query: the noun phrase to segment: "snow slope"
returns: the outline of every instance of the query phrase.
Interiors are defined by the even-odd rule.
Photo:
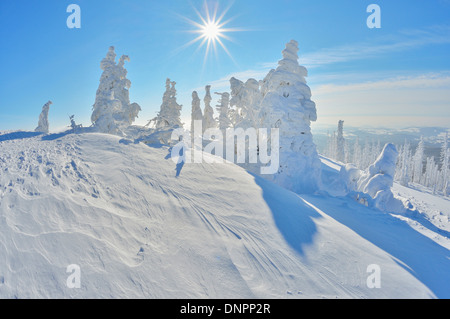
[[[169,149],[165,147],[152,147],[114,136],[94,133],[37,135],[29,132],[11,132],[0,135],[0,298],[439,298],[450,297],[450,251],[412,228],[406,221],[362,206],[346,198],[339,198],[321,194],[300,196],[253,175],[232,164],[196,164],[176,165],[169,157]],[[78,264],[81,270],[81,289],[67,288],[67,265]],[[366,284],[368,265],[379,264],[381,271],[381,288],[369,289]],[[327,178],[332,179],[333,169],[327,165]]]

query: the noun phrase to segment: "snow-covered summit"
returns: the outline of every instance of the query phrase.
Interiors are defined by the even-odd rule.
[[[252,174],[233,164],[175,164],[168,156],[170,149],[166,147],[150,146],[113,135],[96,133],[39,135],[33,132],[11,132],[0,135],[0,298],[395,298],[450,297],[449,250],[416,231],[400,219],[363,206],[347,198],[335,198],[324,195],[297,195]],[[376,264],[381,267],[381,290],[367,287],[368,266]],[[72,289],[67,286],[68,265],[79,265],[81,287]],[[325,175],[339,174],[335,168],[327,166]]]

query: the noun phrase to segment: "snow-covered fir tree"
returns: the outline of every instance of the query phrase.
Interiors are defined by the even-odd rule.
[[[212,107],[211,106],[212,97],[210,92],[211,86],[207,85],[205,88],[206,93],[204,99],[205,109],[204,107],[203,126],[203,131],[205,131],[210,128],[217,128],[217,123],[215,119],[214,118],[214,111]]]
[[[48,117],[50,106],[52,103],[52,101],[48,101],[42,108],[42,110],[39,117],[38,125],[35,130],[35,132],[38,132],[48,134],[49,132],[49,124]]]
[[[203,121],[203,116],[200,104],[201,104],[201,102],[197,92],[195,90],[192,94],[192,101],[191,120],[191,133],[193,136],[194,132],[194,125],[195,121]]]
[[[341,119],[338,123],[338,128],[336,133],[336,131],[331,134],[327,132],[327,143],[325,151],[325,155],[330,158],[338,161],[342,163],[349,163],[351,160],[349,146],[347,142],[344,137],[344,132],[343,134],[344,126],[343,128],[344,121]]]
[[[352,159],[351,161],[356,167],[361,169],[362,168],[361,165],[362,152],[361,147],[359,143],[359,137],[357,136],[353,146],[353,150]]]
[[[243,92],[244,84],[241,80],[239,80],[234,77],[233,76],[230,80],[230,106],[232,109],[232,116],[230,119],[232,123],[233,126],[235,126],[243,120],[242,113],[243,113],[242,96]]]
[[[424,151],[424,141],[422,136],[417,147],[414,155],[412,158],[412,172],[411,181],[415,183],[421,183],[423,175],[423,171]]]
[[[395,180],[399,182],[401,184],[405,186],[408,186],[410,182],[411,168],[410,170],[411,164],[411,157],[412,159],[410,145],[406,140],[404,144],[400,149],[399,154],[399,156],[397,162],[397,164],[395,176]]]
[[[231,122],[229,118],[229,108],[230,94],[226,92],[222,93],[215,92],[215,94],[219,95],[220,97],[218,104],[219,103],[216,107],[217,112],[218,111],[219,115],[217,119],[217,121],[219,125],[219,129],[222,131],[226,131],[227,128],[231,127]]]
[[[131,81],[127,79],[127,71],[124,66],[125,62],[130,60],[128,56],[123,55],[116,64],[116,55],[114,47],[111,46],[105,58],[101,61],[100,66],[103,71],[100,80],[99,88],[98,88],[91,118],[94,127],[100,132],[123,135],[123,130],[132,124],[138,116],[141,109],[137,103],[130,103],[129,94],[129,90],[131,86]]]
[[[181,121],[181,113],[182,105],[179,105],[176,98],[177,92],[175,87],[176,83],[168,78],[167,77],[165,87],[166,89],[163,95],[163,100],[160,109],[160,111],[155,119],[152,120],[155,122],[155,130],[167,130],[184,127]]]
[[[340,120],[338,123],[338,127],[336,139],[336,159],[341,162],[345,163],[346,156],[345,151],[345,142],[343,130],[344,125],[344,121]]]
[[[449,192],[450,182],[450,169],[449,165],[450,159],[450,151],[448,145],[448,132],[446,132],[442,145],[441,149],[440,158],[441,162],[442,182],[442,186],[441,188],[444,194],[444,196],[447,196]]]
[[[311,133],[311,121],[317,121],[316,105],[311,99],[311,91],[306,82],[307,71],[305,67],[298,65],[298,43],[292,39],[286,46],[282,53],[284,58],[278,62],[278,69],[270,71],[262,83],[262,93],[264,97],[261,103],[260,117],[262,128],[278,128],[280,132],[280,144],[279,148],[280,166],[276,174],[265,176],[276,183],[296,192],[310,192],[317,189],[320,178],[320,160]]]
[[[439,167],[436,163],[434,156],[426,158],[426,163],[424,177],[424,181],[423,185],[427,187],[432,189],[434,194],[435,194],[437,189],[436,185],[438,184],[439,176]]]
[[[260,90],[260,85],[258,81],[254,79],[248,79],[245,83],[233,77],[230,80],[231,96],[230,105],[236,109],[236,115],[232,120],[233,126],[245,129],[252,127],[257,128],[261,125],[259,115],[262,98],[262,94]]]

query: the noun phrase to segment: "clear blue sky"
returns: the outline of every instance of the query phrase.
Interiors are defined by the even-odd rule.
[[[223,40],[234,61],[219,47],[216,55],[204,60],[204,47],[199,50],[196,44],[180,50],[187,43],[197,36],[187,31],[196,29],[182,17],[201,22],[194,9],[205,15],[203,0],[174,0],[170,1],[142,0],[16,0],[0,2],[1,75],[0,98],[0,130],[17,129],[31,130],[35,128],[42,105],[49,100],[54,101],[50,113],[51,131],[69,124],[68,115],[75,114],[76,120],[86,126],[90,125],[90,116],[101,73],[99,64],[111,45],[115,46],[118,57],[124,53],[132,59],[126,66],[131,83],[130,100],[141,104],[140,122],[154,117],[159,108],[167,76],[177,82],[178,100],[183,106],[183,119],[188,120],[191,106],[191,92],[198,89],[202,98],[205,84],[213,84],[213,90],[226,90],[226,80],[232,75],[240,76],[241,81],[253,76],[259,79],[280,59],[285,43],[294,38],[300,45],[300,63],[310,69],[308,78],[319,113],[318,124],[334,123],[339,118],[345,119],[350,125],[433,125],[450,126],[450,0],[369,0],[319,0],[315,1],[289,0],[229,0],[208,1],[210,9],[218,2],[218,14],[229,7],[223,20],[232,19],[225,27],[243,29],[228,34],[234,41]],[[381,29],[368,29],[366,6],[376,2],[381,8]],[[66,24],[68,4],[77,3],[81,9],[81,29],[69,29]]]

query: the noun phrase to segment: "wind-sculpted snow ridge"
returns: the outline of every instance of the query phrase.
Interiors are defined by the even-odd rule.
[[[96,133],[39,135],[9,132],[0,136],[0,298],[411,298],[450,297],[449,251],[413,229],[406,222],[346,199],[320,195],[299,196],[259,177],[253,176],[235,164],[175,164],[170,157],[170,149],[164,146],[147,145],[112,135]],[[368,288],[369,265],[379,265],[381,272],[381,288]],[[80,268],[80,288],[71,288],[67,284],[69,264]]]

